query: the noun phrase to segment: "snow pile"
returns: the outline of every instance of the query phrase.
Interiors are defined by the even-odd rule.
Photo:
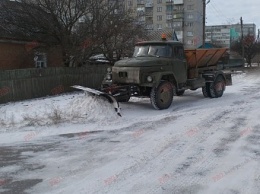
[[[85,96],[80,96],[73,100],[69,103],[68,110],[67,110],[63,112],[67,115],[64,115],[66,119],[71,120],[75,118],[91,121],[95,122],[98,121],[114,119],[117,119],[118,117],[114,109],[114,106],[108,102],[109,101],[101,97],[87,95]]]
[[[75,96],[71,94],[51,98],[47,99],[41,99],[19,102],[15,103],[11,103],[6,106],[0,107],[0,124],[6,128],[22,127],[27,126],[35,126],[56,125],[62,123],[79,123],[100,122],[104,123],[113,120],[118,119],[117,115],[112,104],[110,104],[107,100],[100,97],[89,95],[84,95],[82,94]],[[18,105],[20,106],[19,111],[16,110]]]

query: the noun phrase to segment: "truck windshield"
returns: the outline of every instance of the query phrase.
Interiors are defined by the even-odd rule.
[[[137,45],[139,46],[135,46],[135,50],[133,56],[134,57],[145,57],[149,56],[162,57],[172,57],[172,48],[168,45]]]

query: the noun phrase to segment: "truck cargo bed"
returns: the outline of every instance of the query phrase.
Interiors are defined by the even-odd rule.
[[[190,69],[197,68],[201,68],[211,66],[215,66],[228,49],[229,48],[212,48],[210,49],[189,49],[185,50],[186,59],[187,59],[188,68]]]

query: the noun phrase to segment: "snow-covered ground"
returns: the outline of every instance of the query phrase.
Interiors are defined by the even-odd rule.
[[[154,110],[150,104],[149,99],[141,99],[133,98],[130,102],[121,104],[122,117],[118,117],[109,103],[91,96],[86,96],[81,92],[59,96],[0,105],[0,193],[86,193],[90,194],[95,193],[121,194],[128,193],[164,193],[170,194],[174,193],[183,194],[193,193],[206,194],[260,194],[260,71],[251,71],[233,76],[233,85],[227,88],[222,98],[212,99],[204,98],[200,90],[194,91],[188,91],[181,97],[174,97],[173,104],[169,109],[161,111]]]

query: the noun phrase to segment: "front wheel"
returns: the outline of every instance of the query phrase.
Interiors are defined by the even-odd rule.
[[[151,103],[155,109],[160,110],[169,108],[172,102],[173,98],[173,91],[174,85],[170,82],[166,81],[162,81],[158,86],[159,87],[153,87],[151,91],[150,96]]]

